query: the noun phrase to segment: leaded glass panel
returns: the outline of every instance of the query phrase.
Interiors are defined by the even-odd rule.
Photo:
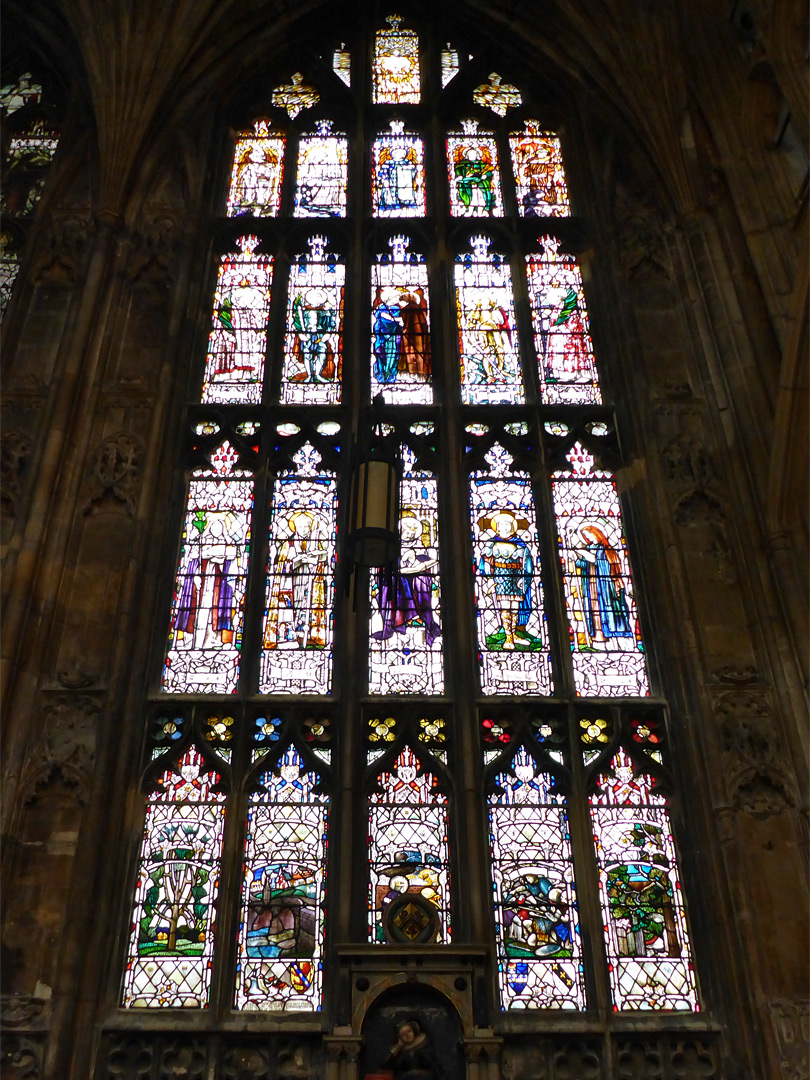
[[[229,217],[248,215],[259,217],[276,216],[279,210],[284,159],[284,136],[271,130],[267,120],[257,120],[254,124],[254,132],[241,132],[236,139],[232,172],[226,212]]]
[[[332,133],[332,121],[324,120],[317,125],[317,133],[301,136],[298,147],[298,167],[295,198],[294,217],[344,217],[346,212],[348,161],[348,142],[345,136]]]
[[[380,30],[376,33],[372,76],[373,80],[372,99],[374,104],[418,104],[420,100],[420,65],[418,36],[414,31],[401,29],[402,17],[394,15],[387,18],[389,29]]]
[[[488,132],[478,132],[478,121],[465,119],[462,123],[463,133],[450,133],[447,140],[447,153],[451,212],[453,216],[474,217],[503,216],[503,205],[500,182],[497,145],[493,134]]]
[[[426,214],[426,201],[424,159],[424,142],[421,137],[404,133],[404,121],[390,121],[390,132],[378,136],[372,147],[372,211],[375,217],[420,217]]]
[[[569,199],[559,140],[554,133],[543,130],[537,121],[526,120],[524,132],[512,132],[510,141],[519,212],[524,217],[540,217],[545,216],[562,217],[570,215]]]
[[[341,391],[345,266],[342,256],[326,251],[327,239],[321,235],[309,238],[310,253],[298,255],[293,261],[290,271],[281,400],[287,403],[314,404],[332,404],[340,402]]]
[[[397,404],[415,403],[430,404],[432,400],[428,275],[424,255],[407,251],[409,240],[406,236],[395,236],[390,240],[391,254],[378,254],[371,268],[372,290],[371,314],[372,332],[372,397],[381,392],[385,401]]]

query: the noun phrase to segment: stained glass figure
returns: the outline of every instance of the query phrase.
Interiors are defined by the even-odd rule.
[[[486,456],[488,470],[473,473],[471,485],[471,506],[481,686],[484,695],[549,694],[553,686],[541,584],[541,567],[531,483],[528,474],[515,468],[511,456],[496,443]]]
[[[379,254],[371,268],[372,302],[371,320],[372,326],[372,397],[381,392],[385,401],[400,404],[410,403],[427,404],[432,403],[431,368],[431,348],[428,295],[428,279],[424,256],[407,250],[410,238],[396,235],[390,240],[391,254]]]
[[[499,173],[497,145],[493,133],[478,132],[478,122],[474,120],[462,120],[463,133],[449,133],[447,140],[447,153],[451,212],[452,216],[482,217],[503,215],[503,207]]]
[[[526,256],[528,285],[540,374],[543,402],[553,404],[598,404],[601,400],[594,360],[581,274],[576,258],[559,250],[559,241],[552,236],[541,237],[537,253]]]
[[[261,401],[266,345],[266,326],[269,309],[273,259],[271,255],[257,254],[258,236],[241,236],[236,242],[239,250],[222,256],[215,293],[208,353],[202,396],[203,403],[257,403]]]
[[[372,150],[372,193],[373,215],[379,217],[407,217],[424,216],[426,212],[424,161],[424,143],[420,137],[404,133],[404,121],[390,121],[390,132],[379,135],[374,142]]]
[[[459,71],[459,55],[456,49],[452,47],[449,42],[441,52],[441,74],[442,88],[446,87]]]
[[[7,117],[19,109],[26,106],[40,103],[42,99],[42,85],[32,82],[32,72],[26,72],[21,75],[16,83],[10,83],[0,88],[0,108],[4,109]]]
[[[376,32],[373,67],[373,83],[372,100],[374,104],[418,104],[420,100],[420,70],[418,36],[414,31],[400,29],[402,18],[396,15],[386,18],[390,28]]]
[[[323,468],[319,453],[307,442],[293,457],[295,468],[281,473],[275,480],[271,518],[259,691],[263,693],[284,694],[326,694],[331,687],[337,485],[334,473]]]
[[[280,202],[285,140],[281,134],[272,131],[267,120],[256,120],[253,133],[241,131],[236,140],[230,190],[227,202],[227,216],[252,215],[258,217],[271,217],[277,215]]]
[[[498,791],[489,798],[490,835],[498,953],[501,1006],[505,1009],[585,1009],[583,971],[569,828],[564,797],[554,790],[552,777],[539,768],[525,748],[518,749],[507,771],[496,776]]]
[[[321,96],[315,88],[304,84],[302,74],[297,72],[292,75],[290,84],[279,86],[273,90],[271,98],[272,105],[286,110],[292,120],[304,109],[310,108],[317,104]]]
[[[1,322],[12,293],[14,283],[19,271],[19,264],[17,252],[13,244],[12,239],[8,233],[2,232],[0,236],[0,322]]]
[[[538,121],[526,120],[524,132],[512,132],[510,141],[519,212],[524,217],[561,217],[570,215],[569,199],[559,140],[555,134],[542,130]]]
[[[417,469],[415,454],[405,445],[402,450],[403,476],[400,486],[400,519],[401,555],[396,571],[381,569],[374,574],[371,585],[371,610],[369,674],[369,692],[373,694],[418,694],[431,695],[443,693],[442,633],[440,605],[437,482],[431,473]]]
[[[522,98],[518,89],[513,85],[502,82],[502,77],[498,74],[493,72],[488,77],[488,82],[477,86],[473,93],[473,99],[476,105],[490,108],[501,117],[505,116],[508,109],[522,104]]]
[[[327,844],[327,796],[316,791],[317,776],[307,771],[300,754],[290,746],[274,770],[261,774],[262,790],[251,796],[248,810],[241,915],[239,930],[235,1008],[248,1011],[315,1011],[321,1008],[322,991],[323,913]]]
[[[437,778],[429,772],[420,772],[420,763],[410,748],[404,747],[390,770],[378,776],[379,791],[370,796],[369,826],[370,891],[369,896],[369,941],[379,943],[449,943],[451,939],[446,797],[437,790]]]
[[[474,252],[456,256],[455,278],[460,360],[462,402],[467,404],[523,403],[524,397],[519,357],[510,266],[507,257],[495,253],[489,254],[490,239],[483,236],[473,236],[470,241]]]
[[[34,119],[26,130],[9,138],[7,160],[4,171],[2,197],[0,197],[0,210],[11,217],[25,217],[33,212],[42,194],[48,167],[58,147],[58,134],[41,119]]]
[[[578,442],[567,456],[571,469],[553,473],[552,483],[570,629],[575,683],[578,694],[598,697],[647,695],[649,687],[616,484],[612,473],[595,468],[594,457]]]
[[[253,481],[248,473],[238,468],[235,449],[226,441],[215,453],[211,470],[198,470],[191,476],[182,536],[179,564],[176,576],[168,647],[161,688],[165,693],[236,693],[239,675],[242,638],[243,611],[250,544],[250,520],[253,501]]]
[[[622,749],[618,751],[590,803],[599,874],[599,884],[614,1009],[618,1011],[647,1010],[680,1010],[695,1011],[699,1008],[674,842],[665,798],[656,792],[649,776],[639,769]]]
[[[324,250],[328,241],[322,235],[309,238],[310,252],[294,257],[290,271],[284,365],[280,400],[287,403],[316,404],[334,404],[341,400],[341,383],[345,266],[342,257]]]
[[[344,43],[341,43],[340,48],[333,51],[333,70],[338,77],[347,86],[351,86],[351,57],[350,52],[345,49]]]
[[[345,136],[332,133],[332,121],[324,120],[317,123],[317,133],[303,136],[299,141],[297,183],[295,196],[294,217],[344,217],[346,212],[348,156],[348,143]]]
[[[219,782],[218,774],[206,771],[203,757],[193,746],[184,755],[177,770],[169,769],[159,781],[158,790],[148,798],[133,909],[129,948],[122,995],[123,1007],[160,1008],[205,1008],[208,1004],[214,943],[214,931],[225,813],[225,795],[214,790]]]

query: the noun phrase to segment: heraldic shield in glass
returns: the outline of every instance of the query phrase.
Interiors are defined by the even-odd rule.
[[[699,1009],[674,843],[665,799],[655,791],[651,778],[635,765],[625,751],[619,749],[590,801],[614,1009],[618,1011],[639,1010],[678,1010],[695,1011]]]
[[[373,694],[442,694],[444,689],[439,574],[438,517],[437,481],[431,473],[418,470],[413,452],[406,446],[402,450],[403,476],[400,487],[400,512],[399,523],[401,550],[398,566],[394,571],[383,568],[373,572],[371,584],[371,614],[369,652],[369,692]]]
[[[528,474],[515,469],[508,453],[496,443],[486,456],[489,471],[473,473],[471,484],[471,509],[481,686],[484,695],[550,694],[552,681],[546,622],[543,608],[540,561],[533,496]]]
[[[250,797],[245,845],[244,880],[239,931],[235,1008],[250,1011],[315,1011],[321,1008],[322,984],[323,914],[327,843],[327,796],[315,790],[318,778],[308,771],[299,753],[290,746],[273,769],[260,776],[261,790]]]
[[[230,188],[227,201],[227,216],[232,217],[247,215],[258,217],[272,217],[278,214],[280,204],[285,142],[283,135],[271,130],[266,120],[256,120],[253,132],[241,132],[236,141]]]
[[[345,266],[342,257],[325,250],[327,242],[324,236],[312,236],[308,242],[310,251],[295,258],[290,270],[285,348],[281,392],[281,402],[300,404],[335,404],[340,402],[341,391]]]
[[[332,121],[326,120],[318,122],[316,133],[301,136],[298,146],[298,165],[294,211],[294,217],[344,217],[346,213],[348,158],[348,141],[346,137],[332,132]]]
[[[507,257],[494,253],[489,255],[490,239],[484,236],[475,236],[471,238],[473,252],[456,256],[455,277],[462,400],[464,404],[523,403],[524,397],[515,320],[511,273]]]
[[[148,796],[145,827],[140,853],[127,966],[125,971],[122,999],[123,1007],[162,1008],[205,1008],[208,1004],[214,943],[214,931],[225,813],[225,795],[214,791],[220,780],[216,773],[205,772],[203,757],[192,746],[183,757],[176,772],[172,767],[161,778],[154,793]]]
[[[430,404],[433,399],[431,379],[431,349],[427,271],[423,254],[407,251],[409,240],[406,236],[395,236],[389,241],[392,253],[379,255],[371,268],[372,290],[371,323],[372,334],[371,357],[372,398],[381,392],[385,401],[397,404]]]
[[[578,442],[567,456],[571,471],[553,473],[552,483],[571,639],[575,684],[578,695],[598,697],[648,695],[649,691],[646,664],[640,633],[618,495],[612,474],[594,467],[594,457]]]
[[[372,146],[372,210],[375,217],[423,217],[426,212],[425,175],[424,164],[424,143],[421,137],[405,133],[403,121],[390,121],[390,132],[378,136]]]
[[[556,237],[541,237],[537,252],[526,257],[527,276],[543,401],[548,404],[591,404],[602,402],[595,367],[580,269],[574,256],[561,252]]]
[[[370,893],[369,898],[369,941],[378,943],[450,943],[449,878],[446,797],[437,790],[437,778],[424,770],[410,748],[404,747],[389,771],[382,772],[377,779],[378,789],[370,797],[369,822]]]
[[[524,132],[513,132],[510,137],[510,144],[519,212],[524,217],[564,217],[570,214],[569,199],[559,140],[553,133],[543,130],[537,121],[527,119]]]
[[[374,104],[419,104],[421,95],[419,46],[416,31],[401,29],[402,18],[396,14],[386,18],[390,28],[376,32],[372,76],[372,99]]]
[[[259,691],[266,694],[326,694],[331,688],[337,487],[335,475],[322,467],[320,455],[308,442],[294,456],[295,469],[283,472],[275,480],[271,514],[266,595],[260,672]]]
[[[174,591],[168,649],[163,673],[162,690],[167,693],[236,693],[239,679],[243,624],[243,613],[250,544],[250,520],[253,503],[253,481],[245,471],[236,468],[237,452],[226,440],[212,457],[212,469],[194,472],[190,482]]]
[[[493,133],[478,133],[476,120],[463,120],[462,125],[463,133],[451,133],[447,140],[447,151],[451,212],[454,217],[486,217],[503,215],[503,205],[500,182],[497,145]]]
[[[524,747],[519,748],[506,771],[496,777],[497,790],[489,799],[490,836],[498,948],[500,996],[503,1009],[584,1009],[585,998],[569,828],[564,796],[554,791],[552,777],[540,769]]]
[[[261,401],[266,345],[266,327],[271,295],[270,289],[273,265],[272,256],[257,253],[259,242],[257,236],[243,236],[236,241],[239,250],[222,256],[214,300],[208,354],[202,396],[202,403],[257,403]]]

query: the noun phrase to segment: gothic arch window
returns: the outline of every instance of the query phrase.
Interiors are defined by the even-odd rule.
[[[491,1002],[504,1011],[697,1011],[698,998],[670,815],[666,704],[658,693],[615,475],[622,463],[611,405],[602,395],[582,270],[588,211],[569,193],[563,118],[507,65],[494,72],[466,41],[438,38],[430,28],[393,14],[365,36],[330,43],[319,59],[275,71],[234,126],[212,234],[212,304],[186,420],[186,498],[158,681],[149,705],[150,761],[145,776],[146,808],[122,1005],[313,1013],[335,1000],[334,944],[347,937],[375,948],[495,942],[496,969],[489,971]],[[399,555],[395,564],[366,572],[350,565],[348,547],[351,454],[373,424],[399,463]]]

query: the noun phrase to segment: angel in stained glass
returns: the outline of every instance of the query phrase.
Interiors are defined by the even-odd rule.
[[[379,211],[399,211],[407,209],[416,209],[418,205],[418,191],[417,176],[419,168],[415,146],[386,146],[381,150],[377,172],[377,182],[379,190]]]
[[[379,601],[383,622],[383,629],[372,636],[387,642],[395,633],[404,634],[409,627],[423,626],[426,646],[430,647],[441,634],[441,628],[433,609],[434,595],[436,591],[435,574],[438,564],[437,553],[428,549],[429,539],[425,541],[423,524],[413,512],[405,510],[400,518],[400,531],[402,546],[398,570],[391,574],[384,570],[379,573]]]
[[[628,647],[634,647],[634,633],[630,621],[630,614],[619,555],[601,530],[595,524],[587,524],[580,531],[582,545],[577,551],[575,562],[582,586],[585,623],[591,641],[603,642],[609,639],[629,639]]]
[[[459,143],[454,150],[453,170],[459,199],[467,212],[472,213],[479,211],[483,215],[490,215],[495,203],[495,194],[493,188],[494,166],[491,152],[486,145],[473,146],[468,143]]]
[[[281,173],[281,163],[278,139],[247,139],[236,155],[230,200],[234,215],[249,214],[260,215],[275,211]]]
[[[494,599],[496,610],[500,618],[500,625],[495,633],[487,636],[487,646],[494,650],[539,649],[543,643],[527,631],[526,627],[532,612],[531,587],[534,569],[534,564],[528,545],[518,534],[529,527],[529,521],[508,510],[500,510],[478,520],[480,530],[486,530],[491,534],[482,546],[478,568],[484,591]]]
[[[327,633],[327,579],[329,552],[323,533],[321,514],[309,509],[295,509],[287,514],[284,523],[290,535],[279,547],[277,558],[271,572],[270,591],[264,641],[265,649],[325,649]]]

